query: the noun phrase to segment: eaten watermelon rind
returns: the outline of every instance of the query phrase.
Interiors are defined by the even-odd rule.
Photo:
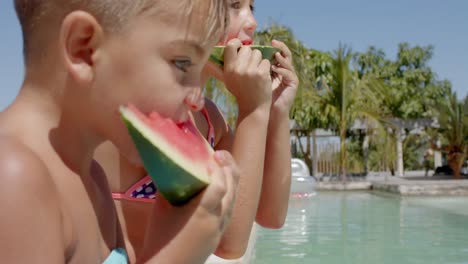
[[[256,49],[261,51],[263,59],[265,59],[269,60],[272,64],[276,63],[275,56],[276,52],[280,52],[281,51],[277,48],[270,46],[252,45],[248,46],[252,49]],[[215,64],[222,67],[224,66],[224,54],[225,46],[215,46],[212,51],[209,58],[210,61]]]
[[[179,206],[186,203],[204,189],[210,182],[208,169],[205,163],[198,163],[191,161],[175,151],[172,151],[173,147],[139,118],[136,114],[124,107],[120,107],[120,112],[132,139],[139,153],[147,172],[152,179],[159,193],[174,206]],[[212,152],[212,148],[207,148]]]

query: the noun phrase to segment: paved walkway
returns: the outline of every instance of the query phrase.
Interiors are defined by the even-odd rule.
[[[320,182],[316,184],[316,189],[322,191],[341,191],[346,190],[350,191],[369,190],[373,190],[394,193],[406,196],[468,196],[468,179],[453,179],[453,177],[443,176],[434,176],[424,177],[424,171],[417,171],[413,172],[406,172],[405,177],[402,178],[393,176],[387,173],[370,173],[369,176],[361,181],[352,181],[345,183],[338,181],[330,181]]]
[[[407,196],[468,196],[468,180],[464,179],[448,179],[445,177],[410,177],[406,178],[388,177],[385,179],[375,180],[371,181],[372,187],[373,190],[389,192]]]

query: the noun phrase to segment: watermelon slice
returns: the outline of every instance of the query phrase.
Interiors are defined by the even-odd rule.
[[[249,47],[252,49],[257,49],[261,51],[263,59],[265,59],[269,60],[273,65],[275,62],[275,53],[280,51],[280,50],[274,47],[270,46],[250,45]],[[224,52],[225,46],[215,46],[213,49],[209,59],[211,62],[219,66],[224,66]]]
[[[183,205],[205,188],[210,183],[208,166],[213,159],[214,151],[200,133],[190,120],[182,123],[177,124],[170,119],[164,118],[154,112],[147,116],[142,113],[133,105],[129,105],[120,107],[120,112],[135,145],[143,162],[144,166],[159,192],[173,205],[177,206]]]

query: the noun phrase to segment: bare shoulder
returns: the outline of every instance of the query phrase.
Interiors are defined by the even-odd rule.
[[[48,191],[49,187],[53,186],[53,182],[48,170],[41,158],[28,147],[13,137],[0,136],[0,180],[2,184],[0,184],[0,189],[11,189],[10,187],[20,186],[23,188],[31,188],[36,191],[39,191],[43,189]]]
[[[55,185],[43,161],[29,148],[17,140],[10,137],[0,136],[0,207],[3,212],[0,221],[0,241],[8,241],[9,245],[8,249],[0,248],[0,255],[11,264],[10,260],[23,263],[34,262],[40,262],[55,263],[63,260],[65,246],[63,242],[62,214],[59,205],[59,201]]]
[[[54,206],[54,210],[59,210],[58,205],[58,194],[56,186],[51,176],[47,167],[42,159],[30,148],[15,138],[10,137],[0,136],[0,208],[4,208],[14,201],[16,205],[10,210],[21,210],[22,205],[28,207],[29,212],[35,209],[30,207],[33,204],[39,207],[43,205],[52,210],[51,206]]]
[[[31,149],[17,139],[10,137],[0,136],[0,203],[13,200],[17,201],[19,205],[24,204],[32,203],[36,204],[46,202],[48,206],[59,203],[55,202],[50,203],[50,201],[58,200],[58,193],[54,182],[44,161]]]

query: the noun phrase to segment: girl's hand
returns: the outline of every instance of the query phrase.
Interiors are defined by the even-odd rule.
[[[272,45],[273,46],[281,50],[281,52],[276,53],[275,57],[278,63],[272,66],[273,76],[272,88],[273,92],[272,103],[272,107],[280,110],[289,112],[295,98],[299,82],[293,64],[292,59],[292,55],[290,50],[282,41],[273,40]]]
[[[240,40],[234,39],[227,43],[224,55],[224,81],[228,90],[235,96],[239,106],[240,113],[245,112],[250,112],[263,105],[271,105],[272,95],[271,87],[272,83],[271,76],[271,66],[269,61],[262,58],[261,52],[257,50],[253,50],[248,46],[243,46]]]

